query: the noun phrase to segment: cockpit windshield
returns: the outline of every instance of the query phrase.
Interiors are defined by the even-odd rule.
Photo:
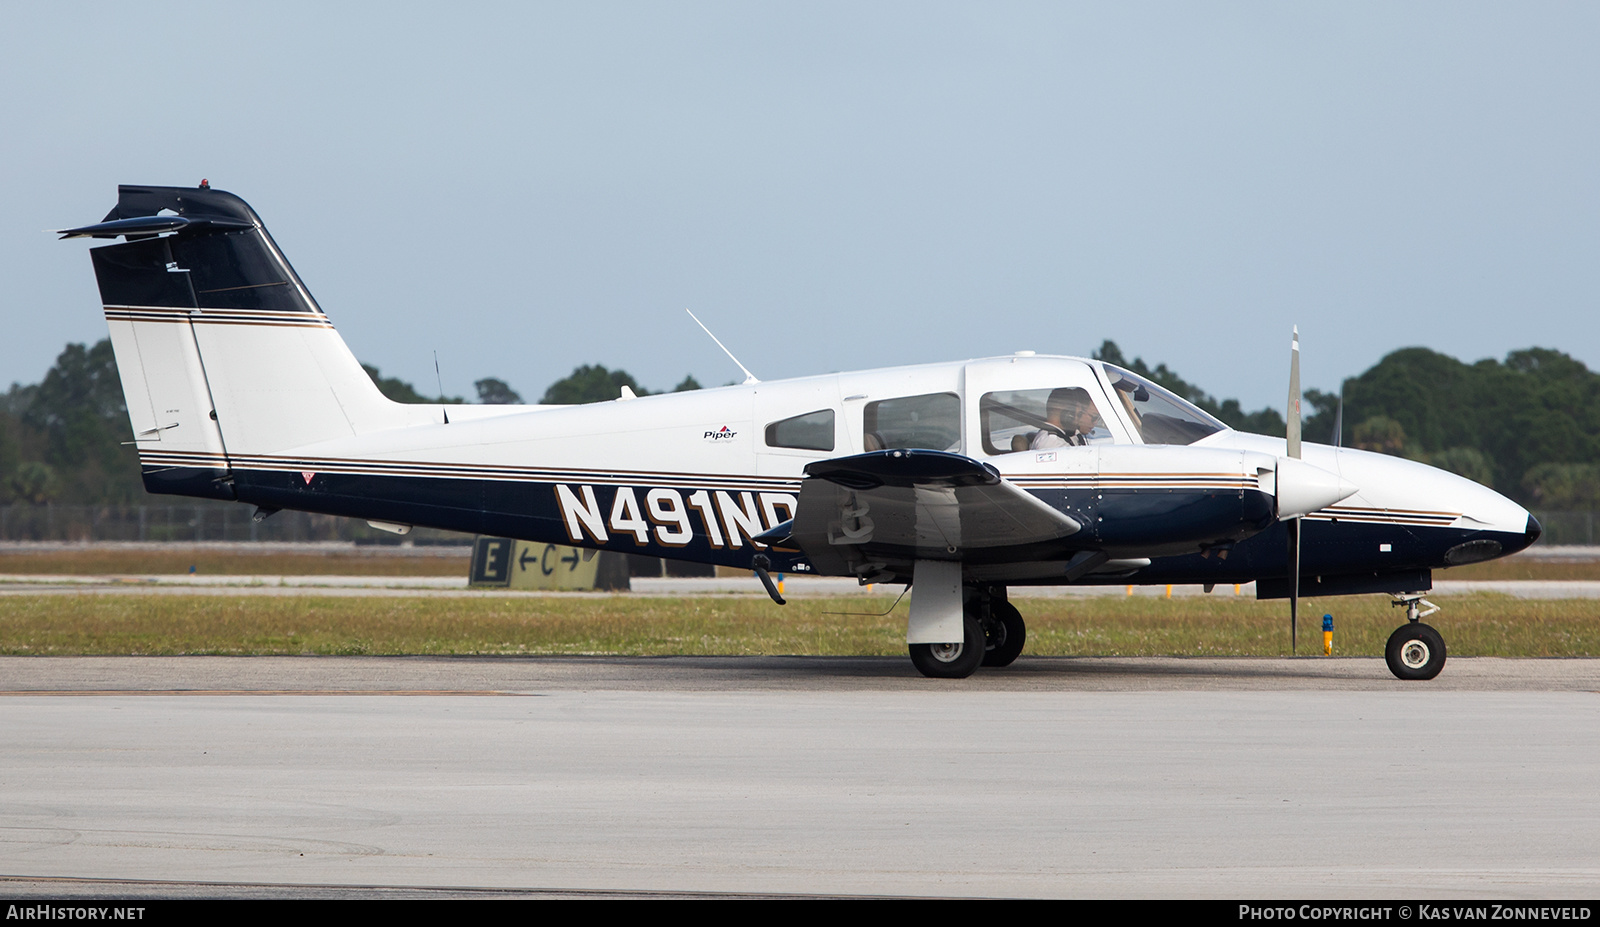
[[[1113,388],[1115,397],[1123,406],[1145,444],[1189,445],[1209,435],[1226,429],[1226,425],[1188,401],[1134,373],[1106,363],[1104,367]]]

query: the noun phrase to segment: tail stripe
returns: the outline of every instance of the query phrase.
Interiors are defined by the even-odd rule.
[[[332,324],[321,314],[259,310],[223,309],[188,309],[168,307],[122,306],[105,306],[105,314],[108,321],[187,323],[202,324],[261,325],[333,329]]]

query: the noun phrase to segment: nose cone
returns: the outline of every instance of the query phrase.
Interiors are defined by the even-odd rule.
[[[1514,531],[1503,532],[1497,537],[1482,537],[1459,544],[1446,551],[1444,558],[1446,565],[1454,566],[1493,559],[1516,553],[1532,545],[1542,533],[1542,525],[1530,514],[1526,515],[1524,531],[1519,535]]]
[[[1542,526],[1536,518],[1530,513],[1527,519],[1523,542],[1520,547],[1508,548],[1508,553],[1528,548],[1534,544],[1542,534]]]

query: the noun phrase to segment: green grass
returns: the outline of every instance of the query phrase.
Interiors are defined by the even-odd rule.
[[[340,654],[903,655],[906,604],[887,616],[874,616],[889,607],[892,597],[802,599],[780,608],[758,597],[716,596],[680,599],[637,596],[516,598],[121,595],[78,594],[0,597],[0,655]],[[1289,652],[1287,604],[1221,595],[1173,598],[1016,599],[1028,623],[1028,655],[1285,655]],[[1600,604],[1590,600],[1517,600],[1490,594],[1436,599],[1445,609],[1428,621],[1444,632],[1452,656],[1600,656]],[[1321,614],[1335,614],[1335,655],[1380,655],[1387,636],[1404,618],[1384,597],[1348,597],[1305,602],[1300,625],[1301,654],[1321,651]]]

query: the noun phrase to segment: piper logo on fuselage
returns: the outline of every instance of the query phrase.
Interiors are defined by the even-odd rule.
[[[608,544],[613,536],[626,536],[640,548],[654,543],[670,547],[685,547],[700,535],[712,548],[741,548],[746,541],[758,549],[766,547],[753,537],[793,517],[798,501],[794,493],[695,489],[685,494],[677,488],[557,484],[554,490],[568,539],[577,544],[592,542]]]
[[[714,442],[733,438],[737,433],[725,425],[720,429],[714,431],[710,430],[704,431],[704,438]]]

